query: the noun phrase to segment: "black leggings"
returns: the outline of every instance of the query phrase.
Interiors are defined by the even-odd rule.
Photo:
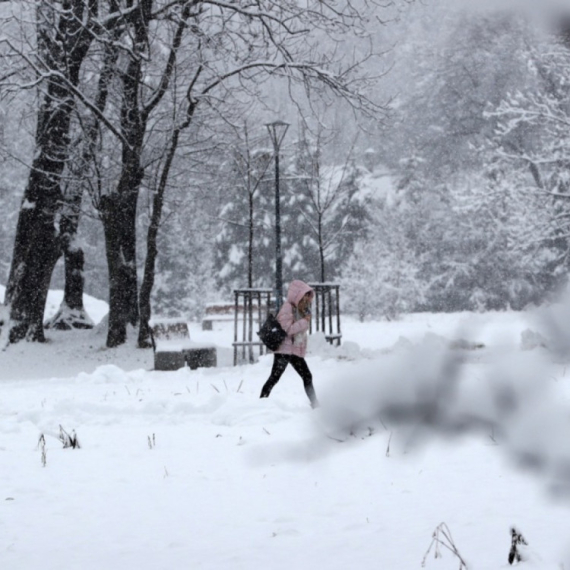
[[[318,403],[312,381],[312,375],[304,358],[295,355],[281,354],[274,354],[274,359],[270,377],[263,386],[260,397],[265,398],[269,396],[273,388],[280,379],[288,364],[291,364],[296,372],[301,376],[304,385],[305,391],[313,407],[317,407]]]

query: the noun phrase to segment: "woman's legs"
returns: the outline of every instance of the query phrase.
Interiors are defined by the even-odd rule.
[[[269,378],[264,385],[259,398],[265,398],[269,396],[273,388],[280,379],[288,364],[290,363],[303,380],[304,388],[313,408],[318,407],[318,402],[312,381],[312,374],[304,358],[292,355],[278,354],[274,354],[274,359],[272,369]]]
[[[318,407],[318,402],[312,381],[312,374],[309,369],[305,359],[297,356],[291,355],[289,361],[295,370],[302,378],[305,390],[313,408]]]
[[[289,362],[288,355],[280,354],[274,354],[274,359],[272,369],[269,378],[264,385],[261,392],[260,398],[265,398],[269,396],[273,388],[281,377],[287,366]]]

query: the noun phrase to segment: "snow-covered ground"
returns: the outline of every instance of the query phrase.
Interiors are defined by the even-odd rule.
[[[231,366],[232,326],[218,324],[213,332],[191,326],[193,340],[216,343],[220,351],[218,368],[155,373],[150,352],[137,350],[133,345],[111,350],[104,348],[105,331],[48,332],[48,345],[19,344],[0,354],[0,568],[10,570],[173,570],[195,568],[211,570],[407,569],[420,568],[436,527],[445,522],[459,553],[473,569],[507,569],[511,526],[517,526],[529,543],[528,568],[570,568],[570,499],[552,491],[553,475],[546,469],[522,470],[514,460],[517,441],[510,430],[474,429],[459,437],[441,437],[441,430],[419,422],[413,430],[390,416],[375,417],[366,406],[383,406],[381,400],[406,404],[422,390],[421,380],[434,366],[425,354],[451,354],[461,362],[461,390],[448,406],[493,415],[481,392],[500,353],[522,378],[539,368],[544,392],[565,411],[570,393],[565,364],[542,349],[522,350],[521,333],[535,325],[526,314],[510,312],[481,314],[409,315],[396,322],[360,322],[343,319],[343,348],[334,349],[315,336],[308,359],[322,407],[311,411],[299,378],[289,369],[268,400],[257,399],[272,360],[264,356],[256,365]],[[459,559],[444,547],[435,559],[433,547],[424,566],[435,569],[459,568]],[[70,434],[75,430],[81,449],[62,448],[60,426]],[[87,309],[96,323],[104,316],[105,304],[86,298]],[[48,310],[56,310],[61,294],[51,292]],[[463,339],[449,349],[451,339]],[[37,443],[43,433],[46,448]],[[421,440],[415,428],[429,437]]]

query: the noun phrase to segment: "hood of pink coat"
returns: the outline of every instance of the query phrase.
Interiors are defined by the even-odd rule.
[[[288,290],[287,297],[287,301],[296,307],[298,303],[306,293],[311,293],[311,297],[315,296],[314,295],[314,291],[309,285],[304,282],[300,280],[293,280],[290,284]]]

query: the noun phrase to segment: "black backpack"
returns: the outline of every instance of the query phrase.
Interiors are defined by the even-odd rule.
[[[273,314],[269,313],[267,318],[261,328],[257,333],[260,339],[269,350],[273,351],[277,350],[287,336],[287,333],[285,332],[276,318]]]

